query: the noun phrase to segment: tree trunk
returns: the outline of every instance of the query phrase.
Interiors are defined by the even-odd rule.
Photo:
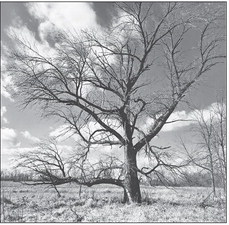
[[[125,187],[124,189],[123,187],[124,191],[123,203],[127,203],[128,202],[128,198],[127,193]]]
[[[139,181],[137,174],[137,173],[136,154],[131,146],[127,147],[125,150],[125,157],[126,175],[124,183],[124,190],[125,198],[126,202],[133,203],[141,203],[141,195]]]
[[[212,181],[212,185],[214,197],[216,194],[216,189],[215,178],[215,173],[214,166],[213,162],[214,164],[213,159],[213,154],[210,148],[211,147],[208,147],[209,149],[210,165],[211,171]]]

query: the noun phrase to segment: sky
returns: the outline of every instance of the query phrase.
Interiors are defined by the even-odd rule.
[[[94,3],[90,2],[66,3],[21,3],[23,2],[13,3],[1,3],[1,64],[4,60],[4,46],[11,46],[11,41],[8,36],[9,31],[13,30],[18,33],[22,33],[31,37],[38,43],[43,43],[45,47],[52,47],[52,43],[49,38],[50,32],[53,28],[53,25],[61,29],[72,29],[73,26],[75,30],[86,29],[91,29],[100,30],[110,25],[116,13],[111,3],[100,2]],[[12,96],[11,91],[16,89],[11,78],[2,73],[1,76],[1,167],[8,170],[13,164],[12,160],[18,153],[34,149],[34,146],[42,140],[57,135],[64,126],[63,122],[58,119],[42,118],[39,109],[30,107],[22,110],[17,98]],[[187,94],[187,99],[198,109],[204,110],[207,116],[209,108],[216,102],[217,97],[225,95],[226,89],[226,65],[215,66],[198,85]],[[185,123],[169,124],[163,129],[155,140],[155,144],[160,146],[171,145],[175,147],[179,145],[179,138],[182,136],[187,139],[188,134],[184,134],[190,127],[192,123]],[[188,119],[192,117],[193,112],[189,109],[180,107],[171,117],[176,118]],[[67,149],[73,149],[72,138],[66,140],[59,138],[60,148]],[[149,118],[143,125],[146,129],[150,122]],[[115,154],[121,154],[120,148]],[[105,153],[110,152],[106,149],[103,149]],[[96,157],[95,151],[94,155]]]

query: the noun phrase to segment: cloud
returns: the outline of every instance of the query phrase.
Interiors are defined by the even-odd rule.
[[[18,143],[17,135],[16,131],[14,129],[10,128],[3,127],[5,128],[1,128],[1,144],[2,150],[6,150],[10,148],[19,147],[21,143],[19,141]]]
[[[40,139],[36,137],[31,135],[29,132],[30,131],[23,131],[20,133],[24,136],[23,137],[31,141],[36,143],[41,141],[40,140]]]
[[[3,114],[7,113],[5,112],[7,111],[5,106],[2,106],[1,109],[1,116],[2,118]]]
[[[100,27],[96,21],[96,15],[95,11],[91,8],[91,3],[77,2],[72,3],[54,2],[50,3],[46,2],[41,2],[37,3],[28,3],[27,6],[29,13],[36,18],[40,20],[40,24],[38,29],[39,31],[40,37],[43,41],[50,35],[55,28],[66,31],[74,33],[83,29],[99,29]]]
[[[39,145],[35,145],[37,146],[29,147],[24,147],[16,146],[9,149],[4,149],[1,153],[1,168],[6,169],[12,169],[20,160],[20,155],[23,154],[33,152],[37,150],[39,150]],[[62,159],[68,159],[71,155],[68,153],[72,153],[73,149],[73,147],[69,145],[61,144],[57,144],[56,147],[58,148],[59,152],[62,157]],[[44,149],[43,149],[44,151],[46,150]]]
[[[29,49],[29,48],[18,43],[18,40],[22,41],[25,44],[29,46],[41,55],[45,55],[47,57],[51,57],[55,55],[56,53],[55,49],[51,47],[50,46],[47,40],[45,40],[45,39],[40,42],[36,40],[35,35],[35,33],[30,30],[29,29],[27,26],[19,24],[18,26],[12,26],[8,27],[7,32],[8,36],[12,38],[16,43],[16,45],[14,46],[18,51],[23,52],[23,51],[27,53],[29,52],[29,55],[33,56],[37,56],[37,54]]]
[[[148,117],[145,121],[145,123],[141,126],[141,130],[145,133],[149,131],[150,127],[154,124],[154,119],[150,117]]]
[[[220,119],[220,112],[224,112],[226,115],[226,106],[223,102],[223,104],[217,103],[212,103],[210,106],[205,109],[200,111],[196,110],[194,113],[195,118],[203,121],[203,119],[206,123],[210,122],[210,118],[212,121],[212,122],[217,121]]]
[[[11,93],[12,91],[16,91],[17,90],[15,85],[14,85],[12,77],[7,73],[6,72],[6,60],[4,60],[4,55],[2,51],[1,64],[1,95],[6,98],[12,102],[14,102],[14,100]],[[3,46],[2,44],[1,46]],[[4,46],[3,48],[5,48]]]
[[[181,128],[186,127],[190,125],[195,124],[197,123],[197,119],[200,119],[200,115],[202,115],[202,119],[207,122],[208,122],[213,115],[214,115],[214,119],[217,119],[217,115],[218,116],[216,112],[219,107],[226,107],[224,103],[224,105],[220,105],[216,103],[213,103],[201,111],[196,109],[188,113],[185,111],[177,111],[172,113],[169,118],[167,122],[163,127],[161,131],[163,132],[167,132],[177,130]],[[154,121],[152,118],[148,117],[145,123],[141,126],[141,130],[144,132],[149,131],[150,127],[153,125]],[[176,122],[171,122],[174,121]]]
[[[162,129],[163,132],[166,132],[179,129],[180,128],[188,126],[194,123],[195,123],[194,111],[192,111],[189,113],[183,110],[184,111],[177,111],[171,114],[167,122]],[[172,121],[176,121],[177,122],[172,122]]]
[[[7,77],[3,75],[2,74],[1,87],[1,95],[6,98],[12,102],[14,102],[14,99],[13,99],[11,94],[9,90],[9,86],[12,84],[12,80],[11,77]]]
[[[20,154],[28,152],[33,151],[37,148],[35,147],[23,147],[15,146],[15,147],[8,149],[6,149],[6,148],[1,151],[1,169],[5,169],[9,170],[14,168],[13,167],[17,165],[17,161],[19,158],[19,156]]]
[[[1,109],[1,118],[3,123],[7,124],[8,122],[7,118],[3,116],[7,111],[6,107],[4,106],[2,106]]]
[[[195,123],[194,119],[195,119],[193,114],[194,112],[195,111],[188,113],[187,112],[183,110],[184,111],[177,111],[172,113],[169,118],[167,122],[168,123],[164,125],[161,131],[164,132],[166,132],[174,130],[187,126],[192,125],[190,124]],[[142,130],[145,131],[149,131],[150,127],[154,124],[154,119],[153,119],[149,117],[146,119],[146,123],[142,126]]]
[[[115,27],[114,31],[115,33],[115,37],[118,41],[123,43],[125,42],[127,38],[131,37],[135,39],[140,39],[140,33],[138,30],[137,23],[138,25],[137,19],[132,16],[130,16],[127,12],[121,11],[120,10],[118,18],[115,18],[117,19],[113,21],[113,26]]]

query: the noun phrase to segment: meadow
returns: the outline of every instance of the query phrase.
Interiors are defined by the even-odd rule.
[[[143,200],[142,204],[122,204],[123,190],[117,187],[108,185],[99,185],[91,188],[83,187],[80,192],[80,187],[74,184],[68,184],[58,187],[61,197],[58,197],[54,189],[43,186],[27,186],[17,182],[1,181],[1,222],[226,222],[226,201],[221,189],[217,189],[217,197],[209,196],[211,189],[203,187],[177,187],[173,188],[159,187],[142,187],[142,196]]]

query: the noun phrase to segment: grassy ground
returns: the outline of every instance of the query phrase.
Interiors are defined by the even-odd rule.
[[[204,201],[211,191],[209,188],[185,187],[170,189],[163,187],[142,187],[143,204],[126,205],[122,203],[123,190],[113,186],[105,185],[89,188],[83,187],[79,197],[79,187],[72,184],[62,185],[59,189],[62,197],[57,197],[56,191],[43,186],[27,186],[14,182],[5,182],[1,181],[1,221],[4,222],[226,222],[226,211],[225,200],[219,189],[217,198],[209,198]]]

